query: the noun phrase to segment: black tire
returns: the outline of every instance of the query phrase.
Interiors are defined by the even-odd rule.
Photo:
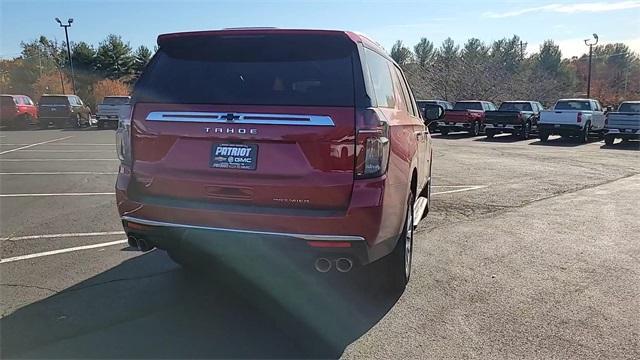
[[[440,133],[444,136],[447,136],[449,132],[449,129],[445,128],[441,128],[443,129],[440,129]]]
[[[77,114],[71,119],[72,127],[77,128],[81,128],[82,126],[82,117],[78,114]]]
[[[104,123],[103,121],[99,121],[98,119],[97,124],[97,128],[100,129],[104,128]]]
[[[527,140],[530,138],[531,128],[531,124],[530,122],[526,122],[525,126],[524,124],[521,133],[521,137],[523,140]]]
[[[616,137],[610,136],[605,136],[604,139],[605,145],[610,146],[612,146],[614,144],[615,138]]]
[[[388,283],[390,290],[398,292],[404,290],[410,278],[412,261],[413,248],[414,218],[413,220],[414,202],[415,200],[413,191],[410,191],[407,202],[407,208],[402,232],[392,253],[388,255],[386,268],[388,279]]]
[[[470,134],[475,137],[475,136],[479,136],[480,132],[480,123],[477,121],[475,121],[472,125],[472,130],[471,128]]]
[[[590,123],[588,121],[585,125],[583,130],[578,138],[579,142],[584,144],[588,142],[589,138]]]
[[[550,134],[544,131],[539,131],[539,135],[540,141],[544,143],[548,142],[549,135]]]
[[[486,138],[488,139],[492,139],[497,134],[494,131],[486,129],[485,132]]]

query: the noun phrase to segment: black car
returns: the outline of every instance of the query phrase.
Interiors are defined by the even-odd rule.
[[[453,107],[452,103],[442,100],[417,100],[416,103],[420,110],[423,115],[428,109],[432,108],[434,109],[440,106],[446,111],[452,109]],[[428,124],[429,130],[432,133],[437,130],[437,122],[432,122]]]
[[[52,123],[57,128],[90,126],[91,112],[90,108],[84,104],[82,100],[77,95],[52,95],[46,94],[41,97],[38,105],[39,111],[39,124],[41,128],[46,128]]]

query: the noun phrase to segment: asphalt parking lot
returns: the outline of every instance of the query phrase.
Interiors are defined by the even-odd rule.
[[[250,266],[230,273],[219,271],[201,275],[179,268],[162,251],[138,252],[128,248],[118,218],[113,190],[118,165],[113,130],[80,130],[0,131],[0,242],[1,246],[0,323],[2,358],[308,358],[640,358],[640,177],[640,149],[637,142],[606,147],[599,141],[581,145],[555,138],[544,144],[535,139],[523,141],[502,135],[489,142],[482,137],[434,135],[434,183],[431,214],[419,224],[411,283],[400,297],[389,298],[362,285],[298,274],[283,260],[274,277],[252,275]]]

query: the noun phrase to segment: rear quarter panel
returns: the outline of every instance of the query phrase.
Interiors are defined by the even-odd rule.
[[[383,208],[382,223],[380,228],[379,241],[390,238],[397,237],[402,230],[408,195],[414,168],[418,171],[419,164],[418,143],[415,133],[419,131],[426,131],[422,121],[409,115],[406,110],[406,106],[403,101],[403,96],[399,92],[396,84],[394,91],[396,103],[394,108],[380,108],[389,123],[390,139],[390,154],[386,185],[383,198]]]

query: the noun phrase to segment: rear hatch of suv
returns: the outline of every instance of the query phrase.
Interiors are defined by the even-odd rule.
[[[70,106],[68,97],[64,96],[44,96],[40,99],[39,106],[39,117],[44,118],[69,118],[70,114]]]
[[[13,97],[4,95],[0,97],[0,123],[2,123],[13,120],[17,114],[17,105]]]
[[[133,188],[129,188],[130,195],[142,202],[175,207],[221,209],[231,211],[279,211],[283,209],[334,210],[346,209],[350,200],[354,178],[355,116],[355,69],[359,69],[356,44],[343,33],[221,31],[216,32],[164,35],[159,38],[159,50],[136,85],[132,100],[134,107],[131,126]]]

